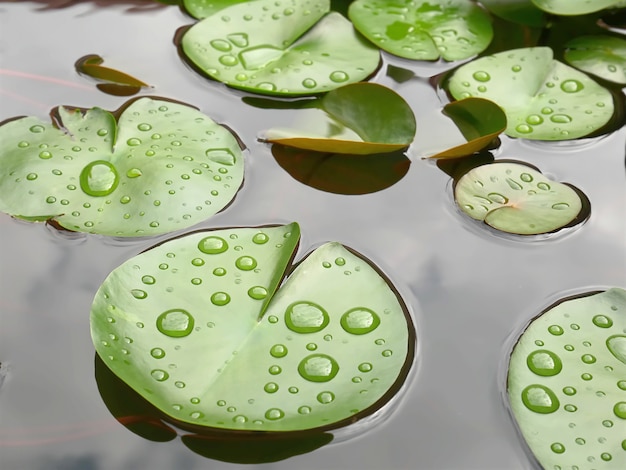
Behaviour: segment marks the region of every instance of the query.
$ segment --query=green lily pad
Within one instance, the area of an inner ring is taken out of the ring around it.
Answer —
[[[513,23],[521,24],[537,28],[543,27],[546,22],[546,14],[528,0],[481,0],[481,4],[493,14],[501,18]]]
[[[277,287],[287,269],[299,239],[299,226],[294,223],[283,226],[202,231],[163,243],[135,257],[113,271],[98,290],[91,311],[91,334],[98,354],[112,371],[143,397],[176,422],[229,430],[293,431],[339,427],[379,409],[402,385],[414,354],[414,331],[408,313],[395,291],[367,261],[338,243],[327,243],[306,256],[276,293]]]
[[[537,0],[531,0],[538,8],[549,13],[553,14],[566,16],[571,15],[582,15],[598,11],[615,6],[623,2],[623,0]]]
[[[519,339],[510,357],[507,385],[508,398],[517,424],[527,444],[543,468],[596,468],[615,469],[626,468],[626,348],[626,290],[614,287],[604,292],[560,301],[531,322]]]
[[[605,35],[598,35],[596,36],[585,36],[576,38],[570,41],[566,45],[567,49],[564,54],[564,58],[566,62],[575,67],[586,72],[610,81],[621,84],[626,84],[626,40],[621,38]]]
[[[485,149],[504,131],[507,125],[506,115],[500,107],[491,101],[480,98],[469,98],[450,103],[444,107],[443,113],[452,119],[467,140],[467,143],[461,144],[428,157],[434,159],[444,159],[457,158],[470,155]]]
[[[246,0],[183,0],[182,3],[186,11],[192,16],[197,19],[202,19],[212,15],[223,9],[235,4],[244,3],[251,3]]]
[[[480,58],[462,66],[455,71],[447,84],[449,91],[454,98],[482,97],[495,102],[506,112],[508,123],[505,133],[510,136],[538,140],[567,140],[585,136],[599,129],[609,121],[614,111],[613,99],[609,91],[599,85],[585,74],[553,59],[552,49],[545,47],[510,50]]]
[[[531,235],[551,232],[566,226],[575,220],[583,209],[583,204],[577,192],[568,185],[549,180],[539,172],[528,166],[517,163],[498,162],[479,166],[467,172],[457,181],[454,189],[455,199],[462,211],[474,219],[483,221],[490,226],[501,231],[523,235]]]
[[[364,80],[376,70],[380,61],[379,51],[356,33],[351,23],[340,14],[335,12],[329,13],[330,2],[326,0],[291,0],[280,2],[272,0],[257,0],[231,6],[198,22],[183,35],[181,43],[183,52],[192,63],[209,76],[232,87],[259,93],[277,95],[299,95],[325,92],[347,84]]]
[[[366,37],[382,49],[392,54],[405,58],[417,60],[436,60],[441,57],[448,61],[453,61],[469,58],[483,51],[489,44],[493,36],[493,32],[489,15],[481,8],[470,0],[438,0],[420,1],[406,0],[402,1],[392,0],[356,0],[350,4],[349,16],[355,27]]]
[[[261,140],[307,150],[352,154],[369,154],[391,152],[408,147],[413,140],[416,130],[416,121],[412,110],[405,100],[392,90],[381,85],[370,83],[358,83],[345,86],[330,92],[320,99],[318,105],[325,113],[307,111],[311,118],[299,124],[300,130],[284,129],[277,128],[266,131]]]
[[[153,235],[185,228],[204,220],[223,208],[233,199],[243,180],[243,157],[236,139],[231,133],[194,108],[163,100],[141,98],[127,106],[116,121],[114,115],[99,108],[83,111],[62,107],[58,108],[57,127],[31,116],[11,121],[0,127],[0,161],[3,171],[0,181],[0,211],[28,220],[52,220],[68,230],[126,237]]]

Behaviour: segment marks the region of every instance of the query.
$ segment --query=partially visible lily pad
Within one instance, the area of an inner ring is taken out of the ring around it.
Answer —
[[[453,73],[447,85],[449,91],[454,98],[482,97],[495,102],[506,112],[508,123],[505,133],[509,136],[537,140],[565,140],[583,137],[603,127],[613,117],[614,105],[611,93],[583,73],[553,59],[553,51],[547,47],[535,47],[507,51],[480,58],[462,66]]]
[[[566,45],[567,49],[564,54],[564,59],[571,65],[579,69],[609,81],[621,84],[626,84],[626,40],[618,37],[605,35],[598,35],[594,36],[585,36],[576,38],[570,41]]]
[[[530,323],[517,342],[510,357],[507,384],[508,399],[517,424],[528,446],[543,468],[592,468],[617,469],[626,468],[626,348],[626,289],[614,288],[606,291],[562,300],[550,307]]]
[[[339,13],[329,11],[331,3],[327,0],[309,0],[276,2],[272,0],[257,0],[227,7],[192,26],[182,37],[181,45],[184,53],[193,64],[209,76],[233,87],[263,94],[284,95],[303,95],[325,92],[347,84],[364,80],[378,68],[380,60],[379,51],[356,33],[351,23]]]
[[[496,104],[488,100],[480,98],[466,98],[446,105],[443,110],[444,114],[451,118],[467,140],[465,144],[458,145],[428,157],[434,159],[447,159],[463,157],[482,151],[490,145],[505,129],[507,125],[507,120],[504,111]]]
[[[250,3],[249,1],[243,0],[182,0],[182,3],[186,11],[196,19],[202,19],[212,15],[227,7],[241,3]]]
[[[455,199],[460,209],[466,214],[474,219],[479,220],[500,231],[523,235],[531,235],[552,232],[567,226],[577,219],[583,208],[583,202],[577,191],[568,185],[549,180],[538,171],[524,164],[505,162],[497,162],[479,166],[470,170],[457,181],[454,190]]]
[[[240,228],[196,232],[159,245],[127,261],[108,276],[95,296],[90,318],[92,338],[98,354],[108,367],[132,388],[176,423],[234,431],[319,431],[343,426],[380,409],[402,385],[413,359],[415,335],[407,309],[390,284],[365,259],[337,243],[326,243],[307,256],[277,291],[299,241],[299,226],[294,223],[284,226]]]
[[[319,99],[317,107],[325,112],[308,112],[308,119],[298,124],[298,129],[285,129],[277,128],[266,131],[260,140],[313,151],[351,154],[369,154],[391,152],[408,147],[413,140],[416,130],[416,121],[412,110],[403,98],[389,88],[373,83],[358,83],[345,86],[330,92]]]
[[[25,117],[8,122],[0,127],[0,164],[3,170],[0,180],[0,211],[27,220],[51,220],[69,230],[125,237],[154,235],[185,228],[204,220],[222,209],[233,199],[243,180],[244,161],[238,142],[230,132],[194,108],[177,103],[157,99],[141,98],[127,105],[117,120],[112,113],[96,107],[86,111],[58,107],[55,126],[33,117]]]
[[[351,3],[349,10],[349,17],[357,29],[371,41],[384,50],[398,56],[415,60],[436,60],[441,57],[449,62],[469,58],[483,51],[489,44],[493,36],[493,32],[489,15],[475,3],[469,0],[438,0],[420,1],[406,0],[402,1],[392,0],[357,0]]]
[[[489,10],[493,14],[510,22],[521,24],[537,28],[543,27],[546,22],[546,14],[532,3],[528,0],[481,0],[481,4]]]
[[[552,14],[567,16],[572,15],[582,15],[595,12],[621,4],[624,0],[531,0],[536,6],[542,10]]]

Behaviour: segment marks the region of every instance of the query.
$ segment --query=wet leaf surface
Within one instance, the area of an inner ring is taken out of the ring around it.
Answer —
[[[576,38],[570,41],[566,45],[567,49],[564,54],[564,59],[571,65],[586,72],[609,81],[624,85],[626,85],[626,40],[622,38],[607,35],[603,36],[585,36]]]
[[[591,1],[587,0],[531,0],[538,8],[549,13],[559,15],[581,15],[598,11],[620,4],[622,0],[595,0]]]

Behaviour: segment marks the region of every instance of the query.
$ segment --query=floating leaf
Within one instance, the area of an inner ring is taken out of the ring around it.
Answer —
[[[251,3],[244,0],[183,0],[182,2],[185,9],[190,15],[197,19],[202,19],[212,15],[223,9],[236,4],[243,3]]]
[[[493,14],[510,22],[526,25],[539,28],[544,26],[546,19],[545,13],[527,0],[481,0],[481,4],[489,10]]]
[[[231,133],[194,108],[167,101],[143,98],[132,102],[121,114],[117,123],[114,115],[97,107],[84,112],[58,107],[58,128],[33,117],[26,117],[8,122],[0,127],[0,160],[3,170],[0,180],[0,210],[26,220],[52,220],[69,230],[119,236],[141,236],[158,234],[188,227],[218,212],[232,200],[243,180],[243,158],[239,145]]]
[[[574,468],[588,462],[594,463],[581,468],[626,469],[626,348],[626,290],[615,288],[601,293],[589,294],[583,297],[564,299],[533,320],[521,336],[511,355],[508,372],[507,389],[510,405],[519,428],[529,447],[543,468]]]
[[[392,0],[357,0],[351,3],[349,10],[349,17],[357,29],[371,41],[384,50],[400,57],[417,60],[436,60],[441,57],[449,61],[465,59],[480,53],[488,46],[493,36],[489,15],[481,8],[469,0],[438,0],[420,1],[406,0],[402,1]]]
[[[486,148],[504,131],[507,125],[506,115],[500,107],[491,101],[480,98],[469,98],[447,104],[443,109],[443,113],[452,119],[468,142],[445,150],[429,157],[434,159],[457,158],[473,154]]]
[[[485,98],[495,102],[506,112],[508,123],[505,133],[510,136],[538,140],[562,140],[578,138],[592,133],[607,123],[613,114],[614,106],[611,93],[591,79],[587,75],[553,59],[552,49],[545,47],[535,47],[502,52],[475,60],[458,68],[449,80],[448,88],[454,99],[462,99],[473,96]]]
[[[526,165],[506,162],[498,162],[474,168],[461,177],[455,185],[455,199],[461,210],[474,219],[483,221],[492,227],[501,231],[523,235],[530,235],[551,232],[566,226],[576,219],[583,208],[581,199],[576,191],[567,185],[549,180],[539,172]]]
[[[598,35],[596,36],[585,36],[576,38],[570,41],[566,45],[567,49],[564,54],[564,59],[571,65],[579,69],[597,76],[606,80],[621,84],[626,84],[626,40],[617,37],[605,35]]]
[[[380,59],[379,51],[356,33],[351,23],[340,14],[335,12],[329,13],[329,1],[311,0],[275,2],[271,0],[258,0],[228,7],[192,26],[184,35],[181,43],[183,52],[193,64],[210,76],[233,87],[264,94],[283,95],[299,95],[325,92],[347,84],[364,80],[377,69]]]
[[[97,352],[110,369],[147,400],[176,422],[229,430],[290,431],[313,429],[321,430],[342,426],[379,409],[401,387],[413,357],[414,331],[404,305],[384,278],[365,260],[337,243],[326,243],[303,260],[275,294],[299,241],[299,226],[294,223],[286,226],[201,231],[163,243],[129,260],[111,273],[97,293],[91,311],[91,333]]]
[[[582,15],[602,10],[620,4],[624,0],[539,0],[531,0],[538,8],[549,13],[559,15]]]
[[[90,54],[80,58],[75,64],[77,72],[105,82],[97,85],[98,89],[104,92],[118,96],[127,96],[138,93],[142,87],[149,87],[148,84],[120,71],[106,67],[101,65],[104,61],[102,57],[94,54]]]
[[[325,113],[312,113],[312,118],[302,123],[297,127],[307,130],[271,129],[266,132],[262,140],[302,149],[325,152],[356,154],[368,154],[390,152],[408,147],[413,140],[416,130],[415,117],[409,105],[396,92],[381,85],[370,83],[359,83],[345,86],[330,92],[319,100],[319,106]]]

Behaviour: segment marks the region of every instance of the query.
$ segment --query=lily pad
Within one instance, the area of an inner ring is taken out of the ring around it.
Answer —
[[[571,15],[582,15],[598,11],[615,6],[623,2],[623,0],[545,0],[531,0],[538,8],[549,13],[553,14],[566,16]]]
[[[159,234],[191,226],[221,210],[233,199],[243,180],[244,161],[238,142],[231,133],[194,108],[169,101],[141,98],[127,106],[116,121],[114,115],[97,107],[86,111],[59,107],[55,126],[31,116],[7,122],[0,127],[0,161],[3,171],[0,181],[0,211],[27,220],[52,220],[68,230],[126,237]]]
[[[490,226],[500,231],[524,235],[531,235],[552,232],[568,225],[576,219],[583,209],[583,204],[577,192],[568,185],[549,180],[539,172],[528,166],[517,163],[498,162],[491,164],[478,166],[465,174],[457,181],[454,189],[455,199],[462,211],[474,219],[483,221]]]
[[[470,155],[485,149],[504,131],[507,125],[506,115],[500,107],[491,101],[480,98],[469,98],[447,104],[443,109],[443,113],[452,119],[467,140],[467,143],[456,146],[428,157],[434,159],[442,159],[457,158]]]
[[[392,90],[381,85],[370,83],[359,83],[345,86],[330,92],[320,99],[318,105],[325,113],[311,113],[312,117],[298,126],[302,130],[282,129],[277,128],[268,130],[261,140],[307,150],[353,154],[369,154],[391,152],[408,147],[413,140],[416,130],[416,121],[412,110],[405,100]]]
[[[532,3],[528,0],[481,0],[481,4],[493,14],[501,18],[513,23],[521,24],[537,28],[543,27],[546,22],[546,14]]]
[[[263,94],[284,95],[302,95],[325,92],[347,84],[364,80],[378,68],[380,60],[379,51],[356,33],[351,23],[340,14],[335,12],[329,13],[330,2],[326,0],[291,0],[280,2],[272,0],[257,0],[231,6],[198,22],[183,35],[181,43],[183,52],[192,63],[209,76],[232,87]]]
[[[626,290],[615,288],[600,293],[590,294],[583,297],[564,299],[533,320],[521,336],[511,355],[507,383],[508,398],[517,424],[528,446],[543,468],[600,468],[613,469],[626,468],[626,348]]]
[[[422,1],[406,0],[402,1],[392,0],[357,0],[351,3],[349,10],[349,18],[360,32],[383,50],[400,57],[417,60],[436,60],[441,57],[448,61],[462,60],[473,56],[487,48],[493,36],[493,32],[489,15],[474,2],[467,0],[436,0]]]
[[[567,49],[564,54],[564,59],[571,65],[586,72],[610,81],[621,84],[626,84],[626,40],[618,37],[603,35],[585,36],[576,38],[570,41],[566,45]]]
[[[197,19],[202,19],[212,15],[225,8],[240,3],[251,3],[244,0],[182,0],[182,3],[186,11],[192,16]]]
[[[455,71],[447,85],[450,93],[456,99],[480,97],[495,101],[507,114],[508,125],[505,133],[510,136],[538,140],[567,140],[585,136],[601,128],[611,119],[614,109],[613,99],[610,92],[599,85],[585,74],[553,59],[553,52],[548,46],[511,50],[480,58],[462,66]]]
[[[246,431],[275,431],[324,430],[348,424],[379,409],[402,386],[414,355],[414,330],[405,306],[389,284],[366,260],[337,243],[327,243],[306,256],[276,293],[299,241],[299,227],[294,223],[283,226],[202,231],[163,243],[135,257],[113,271],[98,290],[91,311],[91,334],[98,354],[112,371],[142,396],[176,422],[219,429]]]

